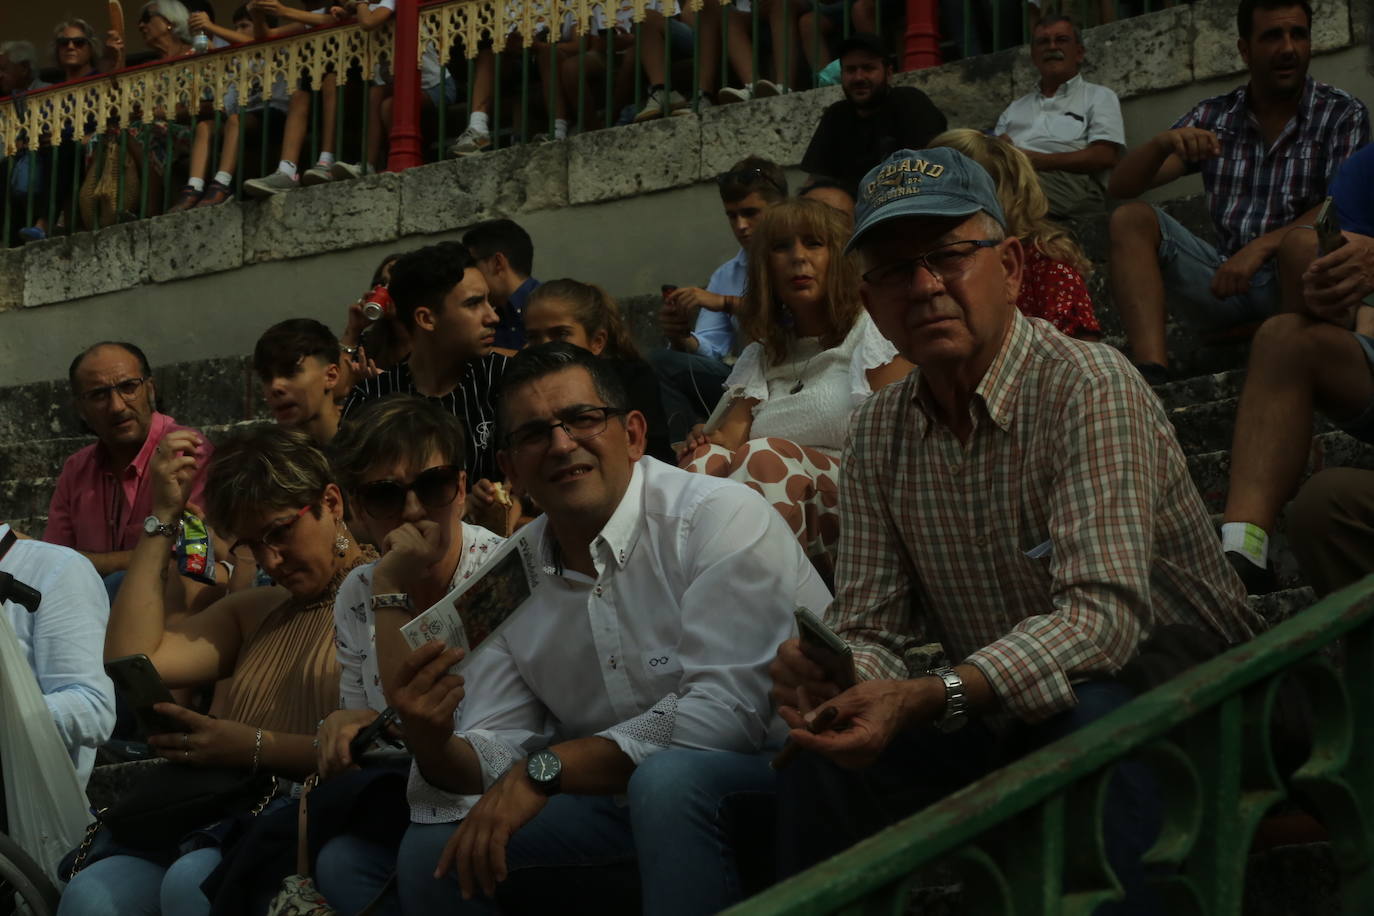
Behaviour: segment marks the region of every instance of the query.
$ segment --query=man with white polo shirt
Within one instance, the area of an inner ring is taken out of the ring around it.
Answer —
[[[1049,216],[1061,220],[1076,220],[1105,213],[1104,175],[1120,160],[1125,141],[1119,97],[1110,88],[1084,81],[1079,72],[1086,54],[1078,29],[1067,16],[1049,16],[1034,28],[1031,43],[1032,62],[1041,76],[1037,88],[1011,103],[999,118],[994,132],[1023,151],[1036,169],[1050,204]]]

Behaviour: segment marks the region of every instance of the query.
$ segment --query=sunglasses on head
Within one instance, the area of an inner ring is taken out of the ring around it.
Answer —
[[[408,493],[413,491],[421,505],[427,509],[437,509],[452,504],[459,491],[459,475],[463,469],[452,464],[428,469],[420,473],[408,485],[394,480],[381,480],[362,484],[356,489],[360,505],[370,516],[380,519],[397,518],[404,511]]]
[[[58,47],[69,47],[78,48],[85,47],[90,41],[85,37],[60,37],[55,40]]]
[[[731,184],[753,185],[761,180],[771,185],[781,193],[786,194],[786,188],[776,178],[758,167],[748,169],[721,173],[716,179],[719,186],[724,186]]]

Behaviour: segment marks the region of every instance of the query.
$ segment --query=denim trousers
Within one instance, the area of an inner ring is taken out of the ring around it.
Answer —
[[[798,873],[939,800],[999,767],[1102,718],[1134,698],[1132,690],[1114,681],[1095,681],[1073,685],[1079,703],[1073,708],[1036,725],[1016,724],[1008,731],[995,732],[977,720],[949,735],[930,728],[913,729],[900,735],[873,765],[863,770],[845,770],[815,754],[802,754],[780,774],[778,808],[778,872],[782,878]],[[1107,857],[1127,893],[1126,901],[1097,907],[1096,916],[1134,916],[1161,912],[1139,860],[1160,834],[1162,795],[1147,765],[1127,761],[1115,767],[1104,806],[1103,833]]]
[[[95,862],[75,875],[61,895],[58,916],[204,916],[210,912],[210,903],[199,887],[223,858],[218,847],[197,849],[180,856],[167,866],[146,859],[125,855],[110,856]]]
[[[334,838],[321,850],[316,869],[320,890],[343,915],[355,914],[380,894],[394,869],[397,881],[373,913],[422,913],[480,914],[533,911],[543,905],[556,906],[561,915],[641,910],[647,916],[698,916],[719,911],[746,896],[738,865],[739,841],[758,846],[751,838],[770,827],[775,779],[767,755],[672,748],[650,756],[635,769],[623,801],[601,796],[555,795],[537,816],[511,836],[506,849],[508,875],[494,901],[480,894],[464,902],[454,873],[437,880],[432,876],[443,847],[458,827],[454,824],[412,824],[398,850],[388,850],[357,835]]]

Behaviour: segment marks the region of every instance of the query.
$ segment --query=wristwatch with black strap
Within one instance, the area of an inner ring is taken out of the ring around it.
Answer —
[[[556,795],[561,789],[561,760],[551,749],[544,749],[531,754],[526,762],[526,772],[537,790],[547,796]]]

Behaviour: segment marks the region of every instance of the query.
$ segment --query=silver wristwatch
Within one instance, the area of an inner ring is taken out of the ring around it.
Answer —
[[[178,537],[182,519],[178,516],[173,522],[164,524],[156,515],[151,515],[144,519],[143,528],[144,532],[151,536],[163,536],[174,539]]]
[[[942,733],[951,733],[964,726],[969,720],[968,703],[963,680],[951,666],[928,670],[928,674],[939,678],[943,681],[945,689],[945,707],[942,715],[934,724]]]
[[[415,611],[415,607],[408,593],[384,593],[371,596],[371,607],[374,612],[379,609],[387,609],[391,608],[400,609],[413,614]]]

